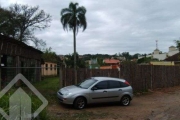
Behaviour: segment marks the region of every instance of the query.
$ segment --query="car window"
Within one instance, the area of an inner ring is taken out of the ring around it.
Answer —
[[[102,81],[98,83],[94,86],[98,89],[107,89],[108,85],[108,81]]]
[[[112,88],[120,88],[121,86],[120,82],[119,81],[115,81],[111,80],[113,81],[109,81],[109,86],[110,90]]]
[[[120,84],[121,88],[126,87],[130,86],[124,83],[125,82],[120,82]]]
[[[93,79],[89,79],[87,80],[86,80],[78,84],[77,86],[83,88],[87,89],[96,82],[98,81]]]

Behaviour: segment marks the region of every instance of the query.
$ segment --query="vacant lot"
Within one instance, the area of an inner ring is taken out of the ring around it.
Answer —
[[[40,88],[39,89],[45,97],[49,99],[48,112],[50,116],[51,116],[53,120],[180,120],[180,86],[178,86],[170,88],[157,89],[153,91],[150,91],[146,93],[140,93],[136,94],[130,105],[130,106],[127,107],[121,106],[117,104],[102,104],[90,105],[85,108],[86,109],[80,110],[75,110],[72,106],[68,106],[60,104],[59,104],[57,99],[56,98],[56,91],[58,88],[58,83],[57,79],[50,79],[46,81],[39,86],[39,85],[35,86]],[[50,88],[52,89],[46,89],[46,87]]]
[[[126,107],[120,106],[117,104],[109,104],[91,105],[87,106],[87,108],[83,110],[76,110],[69,106],[62,105],[57,103],[49,105],[48,109],[50,110],[53,115],[55,115],[57,120],[66,119],[78,119],[82,120],[89,119],[94,119],[101,120],[99,119],[116,120],[180,120],[179,111],[180,113],[180,87],[174,87],[176,88],[165,89],[154,91],[155,92],[144,94],[146,95],[135,96],[130,106]]]

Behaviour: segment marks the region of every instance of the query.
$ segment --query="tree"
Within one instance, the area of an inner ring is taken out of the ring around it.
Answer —
[[[68,58],[64,60],[66,61],[65,62],[68,68],[73,68],[74,64],[74,59],[73,61],[74,57],[74,52],[73,54],[65,55],[65,58]],[[85,68],[86,66],[84,59],[80,59],[79,56],[78,52],[77,54],[76,52],[76,58],[77,62],[76,66],[79,68]]]
[[[51,16],[50,15],[45,13],[43,10],[39,10],[39,8],[38,6],[32,7],[27,5],[15,4],[11,6],[8,9],[0,8],[0,12],[2,12],[2,14],[0,16],[0,33],[14,38],[22,42],[27,43],[30,41],[33,42],[36,47],[43,46],[45,45],[45,42],[42,40],[34,36],[34,31],[38,29],[40,30],[44,29],[48,27],[51,20]]]
[[[73,31],[74,45],[74,67],[75,79],[75,83],[77,83],[77,73],[76,69],[77,71],[76,58],[76,36],[78,32],[78,29],[82,27],[84,32],[84,30],[85,30],[87,26],[86,17],[85,18],[86,11],[85,7],[82,6],[80,7],[79,8],[78,3],[71,3],[73,2],[70,3],[68,8],[65,8],[61,10],[61,22],[63,26],[63,29],[69,31],[67,30],[71,30]]]
[[[179,51],[180,53],[180,40],[175,40],[176,47],[177,47]]]
[[[42,57],[45,61],[57,63],[58,62],[57,57],[58,57],[54,51],[53,53],[51,46],[50,48],[46,48],[46,49],[43,53]]]

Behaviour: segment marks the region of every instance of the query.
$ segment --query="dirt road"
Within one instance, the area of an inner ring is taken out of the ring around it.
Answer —
[[[143,94],[139,94],[134,97],[134,98],[131,102],[130,106],[127,107],[121,106],[117,104],[111,104],[91,105],[87,106],[85,109],[81,110],[76,110],[74,109],[70,106],[66,106],[56,103],[52,104],[54,105],[49,105],[48,109],[53,116],[55,116],[55,120],[72,120],[70,119],[77,120],[180,120],[180,86],[175,87],[163,89],[156,90]]]

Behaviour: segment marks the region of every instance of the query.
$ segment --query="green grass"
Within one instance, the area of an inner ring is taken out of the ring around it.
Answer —
[[[58,90],[60,85],[59,84],[59,78],[57,77],[48,77],[46,78],[45,78],[41,81],[34,84],[33,85],[39,90],[46,90],[57,91]]]
[[[41,81],[33,84],[36,89],[48,100],[50,104],[58,101],[57,100],[56,94],[60,87],[58,86],[60,86],[59,83],[59,78],[57,77],[48,77]]]
[[[13,93],[11,90],[10,92],[7,93],[9,94],[5,94],[0,100],[0,108],[1,108],[6,112],[4,113],[9,114],[9,100],[11,96]],[[40,107],[42,103],[35,95],[31,95],[29,96],[31,99],[31,104],[32,102],[31,106],[32,104],[31,109],[32,113],[34,113],[39,107],[39,105]],[[33,120],[49,120],[50,118],[47,113],[46,107],[38,116],[38,117]],[[15,106],[11,106],[11,109],[12,107],[15,111],[17,107],[15,104]],[[0,116],[0,120],[5,120],[1,114]],[[25,100],[24,98],[23,100]]]
[[[39,82],[33,83],[33,85],[48,101],[50,105],[53,101],[53,103],[57,101],[56,92],[58,91],[59,87],[59,81],[58,77],[52,77],[50,78],[46,78],[43,80]],[[8,115],[9,113],[9,99],[12,94],[19,88],[17,87],[13,87],[12,89],[8,91],[9,92],[5,94],[0,100],[0,108],[2,108]],[[31,99],[32,103],[32,112],[36,112],[34,111],[38,109],[36,108],[39,108],[42,104],[42,103],[38,98],[38,97],[34,95],[30,89],[24,85],[20,87],[22,88],[22,89],[27,92]],[[47,108],[46,108],[39,114],[38,118],[34,119],[37,120],[35,119],[42,120],[47,120],[51,119],[47,113]],[[3,118],[0,114],[0,120],[5,120],[5,118]]]

